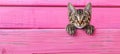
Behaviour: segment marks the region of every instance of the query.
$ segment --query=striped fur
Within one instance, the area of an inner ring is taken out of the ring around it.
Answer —
[[[94,30],[94,26],[90,25],[91,15],[91,11],[92,13],[91,9],[92,11],[91,3],[88,3],[86,7],[83,9],[75,9],[75,7],[70,3],[68,3],[68,7],[69,17],[69,22],[71,23],[68,23],[72,26],[67,26],[66,29],[69,34],[74,34],[75,32],[76,31],[73,32],[73,29],[70,30],[71,27],[74,27],[78,29],[82,29],[86,30],[87,35],[88,34],[92,34]],[[74,28],[74,30],[75,30],[75,29]],[[89,32],[89,30],[90,30],[90,31]],[[71,32],[72,32],[72,33],[71,33]]]

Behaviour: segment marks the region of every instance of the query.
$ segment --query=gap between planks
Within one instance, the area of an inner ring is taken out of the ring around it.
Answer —
[[[0,5],[0,7],[67,7],[67,5]],[[107,5],[92,5],[93,8],[120,8],[120,6]],[[76,7],[85,7],[85,5],[73,5]]]
[[[69,2],[70,2],[75,5],[84,5],[88,3],[89,2],[90,2],[94,5],[107,5],[116,6],[120,6],[120,2],[119,4],[120,1],[118,0],[108,0],[110,1],[106,0],[28,0],[30,1],[26,0],[0,0],[0,4],[3,5],[67,5],[68,3]]]

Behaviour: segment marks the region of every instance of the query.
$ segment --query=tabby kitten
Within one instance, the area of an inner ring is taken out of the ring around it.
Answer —
[[[69,33],[67,34],[74,35],[76,31],[76,29],[82,29],[86,31],[86,33],[90,35],[93,34],[94,30],[94,26],[92,25],[90,25],[91,15],[92,10],[91,3],[88,3],[84,9],[75,9],[75,7],[70,3],[68,3],[68,7],[69,19],[69,23],[66,28],[66,31]]]

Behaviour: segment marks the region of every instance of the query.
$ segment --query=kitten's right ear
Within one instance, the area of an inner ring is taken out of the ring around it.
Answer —
[[[74,6],[69,2],[68,5],[68,9],[69,13],[76,13],[76,10]]]
[[[90,12],[91,14],[92,10],[92,4],[90,3],[88,3],[84,9],[84,11]]]

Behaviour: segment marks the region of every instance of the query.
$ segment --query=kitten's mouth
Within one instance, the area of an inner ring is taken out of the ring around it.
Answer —
[[[81,25],[77,24],[79,25],[75,24],[73,25],[77,28],[83,28],[87,25],[85,24],[79,24]]]

